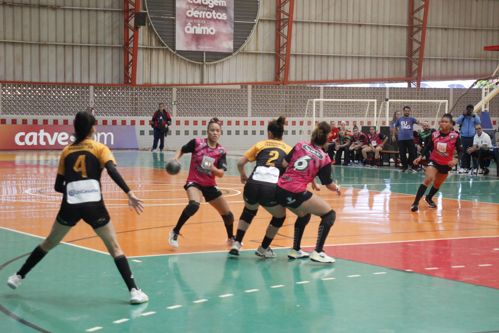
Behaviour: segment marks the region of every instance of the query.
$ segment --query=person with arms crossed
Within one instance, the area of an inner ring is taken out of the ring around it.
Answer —
[[[478,173],[478,165],[483,171],[483,175],[487,175],[490,171],[488,168],[490,164],[491,159],[493,158],[492,143],[490,136],[484,132],[481,125],[476,125],[475,127],[476,133],[473,141],[473,145],[467,149],[467,153],[473,157],[473,165],[474,171]]]

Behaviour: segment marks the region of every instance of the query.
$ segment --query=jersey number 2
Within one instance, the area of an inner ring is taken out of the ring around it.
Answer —
[[[87,172],[85,160],[86,155],[80,155],[77,159],[73,167],[73,170],[78,173],[81,173],[81,175],[83,178],[87,178]]]
[[[266,163],[267,166],[273,166],[275,165],[274,162],[275,161],[279,158],[279,152],[275,150],[273,150],[269,152],[269,156],[270,156]]]

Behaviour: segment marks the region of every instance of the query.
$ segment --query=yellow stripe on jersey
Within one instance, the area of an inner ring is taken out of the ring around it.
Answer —
[[[89,152],[96,157],[100,164],[100,167],[103,168],[107,162],[111,161],[116,165],[116,161],[113,154],[107,146],[91,139],[86,139],[78,144],[74,145],[70,145],[65,147],[62,152],[59,160],[58,173],[60,175],[65,175],[65,166],[64,162],[67,156],[70,154],[81,151],[85,151]]]
[[[255,161],[258,155],[262,150],[267,149],[277,148],[283,150],[287,155],[291,150],[292,149],[289,145],[282,141],[276,140],[272,140],[268,139],[268,140],[261,141],[257,143],[249,149],[244,153],[244,157],[245,157],[251,162]]]

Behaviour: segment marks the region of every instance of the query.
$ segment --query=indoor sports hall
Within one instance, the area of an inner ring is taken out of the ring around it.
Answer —
[[[499,332],[499,84],[499,0],[199,0],[12,0],[0,2],[0,332],[7,332],[411,332]],[[290,169],[300,170],[295,156],[300,147],[316,151],[329,175],[314,172],[310,177],[310,201],[319,200],[334,212],[331,231],[324,235],[325,215],[312,215],[301,240],[302,258],[292,259],[297,231],[295,208],[279,202],[279,188]],[[237,235],[250,206],[246,188],[262,167],[279,169],[271,194],[287,213],[282,225],[272,228],[275,217],[260,206],[241,241]],[[290,147],[277,166],[272,150],[262,166],[247,156],[257,142],[270,142],[270,127],[279,116],[286,117],[281,138]],[[191,175],[198,171],[216,179],[217,199],[206,198],[204,185],[191,186]],[[115,252],[100,237],[110,228],[126,257]],[[327,142],[319,147],[313,143],[323,121],[328,125]],[[211,206],[222,198],[233,216],[233,222]],[[69,231],[57,246],[45,240],[57,230]],[[78,116],[92,120],[81,141]],[[84,217],[101,215],[97,201],[106,207],[110,220]],[[73,226],[61,211],[85,218]],[[273,229],[271,245],[261,252],[261,242]],[[212,142],[224,159],[212,162]],[[219,141],[211,141],[213,128],[219,128]],[[178,234],[175,230],[184,214],[187,220]],[[206,156],[198,151],[199,143],[206,142]],[[167,171],[178,159],[180,172]],[[319,250],[318,239],[325,236],[325,245]],[[403,120],[415,118],[413,129]],[[355,143],[362,147],[359,151],[349,150]],[[412,209],[422,188],[421,201]],[[235,238],[227,236],[229,224]],[[250,179],[241,177],[241,167]],[[411,132],[410,141],[401,135]],[[197,203],[191,195],[199,192]],[[67,177],[78,174],[78,181]]]

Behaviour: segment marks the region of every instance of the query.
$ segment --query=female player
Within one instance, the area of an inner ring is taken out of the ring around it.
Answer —
[[[285,209],[276,202],[275,195],[278,179],[283,170],[282,166],[282,162],[285,156],[291,151],[291,147],[282,141],[285,120],[284,116],[270,121],[267,128],[268,132],[268,139],[257,143],[244,153],[237,164],[240,175],[241,183],[245,184],[243,197],[245,202],[245,206],[240,217],[236,237],[229,254],[238,256],[242,241],[245,234],[257,212],[259,205],[263,206],[272,216],[271,220],[261,245],[255,252],[256,255],[266,258],[270,258],[275,257],[274,251],[270,248],[270,244],[285,220]],[[256,165],[252,173],[248,179],[244,167],[247,163],[256,161]]]
[[[170,245],[176,248],[179,246],[178,239],[181,229],[188,219],[198,211],[202,195],[207,202],[217,210],[222,217],[226,230],[229,244],[233,243],[233,226],[234,218],[226,200],[216,186],[215,177],[223,177],[224,173],[227,169],[226,164],[226,149],[218,143],[221,135],[221,127],[220,122],[217,118],[213,118],[208,123],[208,133],[207,138],[199,138],[193,139],[176,152],[174,159],[178,161],[183,154],[188,153],[192,153],[189,173],[184,189],[186,190],[189,202],[182,212],[174,229],[170,231],[168,240]]]
[[[430,138],[424,148],[422,155],[415,160],[413,164],[418,165],[424,158],[429,160],[425,173],[425,178],[418,190],[414,201],[411,207],[412,212],[418,211],[418,205],[420,200],[423,196],[428,186],[433,183],[433,185],[425,199],[430,208],[436,208],[437,206],[432,199],[448,176],[448,172],[459,162],[454,157],[454,153],[461,145],[459,134],[453,130],[453,122],[451,114],[444,114],[440,121],[440,130],[432,133]]]
[[[327,138],[331,128],[327,122],[320,122],[312,133],[311,142],[301,142],[297,143],[283,161],[283,166],[288,168],[279,179],[276,192],[276,197],[279,204],[289,209],[298,216],[295,224],[293,249],[289,252],[288,257],[292,259],[303,258],[310,256],[311,260],[323,263],[334,263],[334,259],[322,251],[329,232],[334,223],[336,216],[335,211],[320,197],[307,191],[307,186],[317,175],[322,184],[332,191],[336,191],[340,195],[339,187],[333,181],[331,177],[331,159],[323,149],[327,142]],[[301,250],[301,241],[305,227],[311,218],[311,214],[321,217],[318,237],[315,250],[311,255]]]
[[[65,235],[82,219],[91,226],[104,243],[114,260],[117,267],[130,292],[130,304],[136,304],[148,302],[148,296],[137,288],[127,260],[117,240],[115,231],[102,197],[100,178],[104,167],[112,179],[128,196],[128,203],[139,215],[143,210],[142,203],[129,188],[117,170],[115,158],[107,146],[93,140],[92,137],[95,132],[95,126],[96,121],[93,115],[88,112],[78,112],[74,118],[75,142],[64,148],[60,157],[55,186],[57,192],[64,193],[60,209],[50,233],[42,243],[35,248],[19,271],[8,279],[8,286],[14,289],[20,286],[23,280],[31,269],[42,260],[47,253],[61,242]]]

